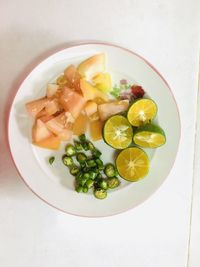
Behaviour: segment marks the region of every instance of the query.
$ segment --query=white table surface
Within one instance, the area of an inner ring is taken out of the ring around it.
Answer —
[[[197,178],[200,173],[198,151],[200,146],[196,145],[196,157],[194,165],[195,132],[198,83],[199,37],[199,26],[200,8],[199,1],[175,0],[154,0],[150,1],[140,0],[100,0],[59,0],[36,0],[32,1],[18,0],[0,0],[0,68],[1,72],[0,79],[0,185],[0,266],[5,267],[91,267],[125,267],[200,267],[200,257],[198,250],[200,243],[200,206],[200,185]],[[182,126],[182,134],[179,152],[174,167],[165,183],[160,188],[148,201],[131,211],[112,217],[97,219],[82,218],[64,214],[42,202],[27,188],[18,175],[8,153],[5,125],[9,105],[14,93],[25,76],[38,61],[57,49],[64,47],[71,41],[96,40],[113,42],[126,47],[142,55],[155,66],[163,75],[171,86],[180,110]]]

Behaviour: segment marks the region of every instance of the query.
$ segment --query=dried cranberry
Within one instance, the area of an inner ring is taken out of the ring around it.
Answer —
[[[133,94],[135,98],[142,98],[144,96],[145,92],[141,86],[136,85],[132,85],[131,88],[132,94]]]

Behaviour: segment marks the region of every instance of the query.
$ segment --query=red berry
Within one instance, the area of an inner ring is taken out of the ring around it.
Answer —
[[[135,98],[142,98],[144,96],[145,92],[141,86],[136,85],[132,85],[131,88],[132,94],[133,94]]]

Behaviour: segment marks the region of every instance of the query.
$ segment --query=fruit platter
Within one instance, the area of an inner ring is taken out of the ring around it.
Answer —
[[[150,196],[162,183],[166,178],[173,164],[177,152],[180,129],[180,122],[177,107],[172,94],[166,82],[151,65],[142,58],[128,50],[116,46],[99,44],[86,44],[69,48],[56,53],[39,64],[26,78],[19,89],[11,107],[8,124],[8,134],[10,149],[15,164],[22,178],[32,191],[49,204],[63,211],[77,215],[86,216],[105,216],[115,214],[126,210],[139,204]],[[20,142],[15,142],[17,137]]]

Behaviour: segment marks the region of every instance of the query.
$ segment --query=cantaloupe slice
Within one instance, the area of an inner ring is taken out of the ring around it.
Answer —
[[[82,110],[86,102],[86,100],[78,93],[74,91],[67,87],[65,87],[60,97],[60,103],[65,110],[70,112],[74,118],[77,118]]]
[[[93,114],[97,112],[97,104],[93,101],[88,101],[85,106],[85,109],[84,107],[87,116],[89,117],[93,115]]]
[[[43,108],[38,114],[37,112],[36,118],[39,118],[43,116],[47,116],[47,114],[45,108]]]
[[[122,100],[120,101],[115,101],[98,105],[98,109],[99,115],[101,120],[104,121],[110,117],[111,116],[127,110],[129,106],[129,101],[127,100]]]
[[[45,123],[50,120],[54,118],[54,116],[50,115],[44,115],[38,118],[40,119],[40,120]]]
[[[50,137],[38,142],[33,142],[34,145],[44,148],[52,150],[58,150],[60,148],[61,140],[60,141],[59,137],[54,136],[50,136]]]
[[[103,53],[99,53],[101,54],[97,54],[87,59],[81,63],[80,64],[78,67],[78,71],[82,77],[86,77],[87,80],[92,78],[95,74],[106,71],[105,70],[105,54]]]
[[[45,107],[45,112],[46,110],[47,115],[52,115],[59,111],[60,111],[61,108],[59,102],[57,101],[59,100],[55,98],[50,100],[49,101]]]
[[[81,76],[77,70],[77,68],[73,65],[71,65],[64,70],[64,74],[67,79],[69,83],[70,89],[71,87],[73,88],[77,91],[80,92],[80,80]]]
[[[32,129],[32,138],[34,142],[38,142],[47,138],[51,136],[52,136],[52,135],[51,131],[49,131],[45,124],[42,120],[38,119],[37,119]]]
[[[47,93],[47,98],[50,98],[54,96],[59,88],[59,85],[55,84],[48,84],[47,86],[47,90],[46,95]]]
[[[32,117],[36,117],[37,114],[44,109],[47,104],[49,100],[46,98],[42,98],[37,100],[36,100],[26,103],[26,105],[25,105],[28,112]]]
[[[81,113],[75,121],[73,125],[73,131],[74,135],[77,135],[78,136],[86,132],[87,128],[88,120],[86,115]]]
[[[57,135],[59,135],[64,129],[68,129],[70,128],[70,124],[69,124],[67,119],[69,118],[67,117],[65,112],[61,113],[61,114],[46,122],[46,127],[53,133]]]
[[[58,135],[58,138],[59,136],[60,140],[65,141],[67,141],[71,139],[73,132],[71,130],[67,129],[63,129]]]
[[[104,100],[104,101],[108,101],[108,97],[107,94],[104,93],[98,89],[94,87],[88,82],[84,79],[81,79],[80,82],[80,87],[83,95],[86,101],[88,100],[92,100],[96,98],[100,98]]]
[[[89,121],[95,121],[100,120],[99,114],[98,111],[96,112],[90,116],[89,117]]]
[[[91,121],[90,124],[90,135],[92,140],[95,141],[102,139],[102,134],[103,122],[99,120],[95,120],[97,121]]]

